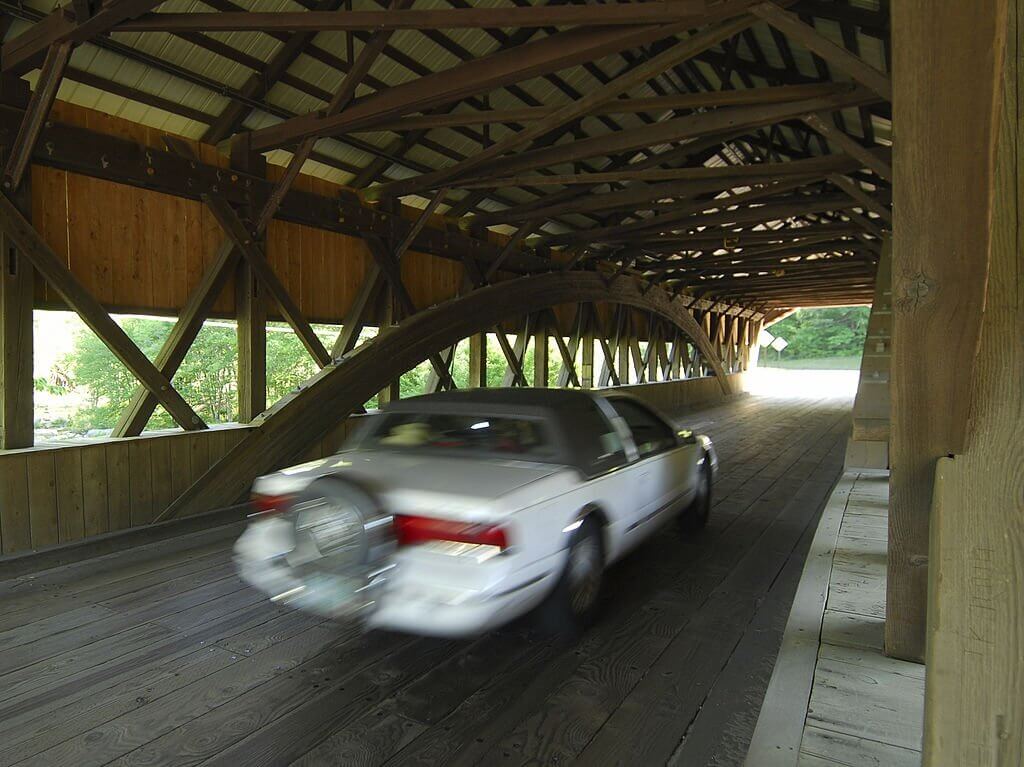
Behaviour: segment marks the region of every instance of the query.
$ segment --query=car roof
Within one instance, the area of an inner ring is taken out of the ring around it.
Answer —
[[[483,388],[461,389],[417,396],[403,399],[395,403],[393,409],[413,409],[437,404],[442,406],[450,404],[469,405],[475,404],[552,409],[582,404],[596,396],[593,392],[575,389],[518,387],[508,388]]]

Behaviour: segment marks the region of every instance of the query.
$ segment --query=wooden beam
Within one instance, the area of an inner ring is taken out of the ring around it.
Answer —
[[[366,42],[349,71],[322,114],[324,118],[330,118],[344,112],[350,105],[355,97],[356,90],[368,74],[370,69],[385,48],[391,36],[392,31],[379,31]],[[283,200],[292,187],[306,161],[312,156],[317,136],[305,136],[294,151],[285,172],[268,198],[256,222],[256,231],[262,233],[275,215]],[[412,4],[412,0],[392,0],[392,9],[403,12]],[[254,144],[254,134],[249,133],[241,137],[250,153],[258,151]]]
[[[595,106],[587,111],[587,115],[646,113],[702,109],[725,106],[777,103],[828,95],[850,90],[851,86],[843,83],[816,83],[693,93],[637,98],[618,98]],[[544,119],[552,115],[558,107],[537,106],[497,110],[466,110],[444,113],[406,116],[383,122],[371,130],[399,132],[512,123],[523,123]]]
[[[111,0],[105,3],[88,18],[77,19],[63,8],[58,8],[16,37],[5,42],[0,53],[0,68],[5,73],[23,74],[38,65],[46,52],[53,46],[68,42],[76,44],[107,33],[117,24],[146,12],[163,0]]]
[[[533,386],[540,388],[548,387],[549,361],[548,329],[543,317],[536,317],[535,323],[534,344],[534,377]]]
[[[393,298],[402,314],[406,317],[411,317],[416,314],[417,310],[401,278],[400,266],[381,238],[369,236],[366,241],[371,254],[384,275],[391,289]],[[431,354],[428,358],[436,374],[448,390],[456,388],[449,371],[448,365],[439,352]]]
[[[1020,89],[1024,79],[1024,7],[1019,0],[1011,0],[1006,20],[1002,2],[982,2],[966,8],[944,2],[929,8],[942,16],[911,30],[904,25],[920,3],[894,10],[894,44],[940,47],[957,38],[971,67],[961,72],[949,72],[951,62],[921,83],[929,89],[944,81],[943,89],[963,82],[980,91],[986,63],[971,56],[986,57],[1005,29],[1007,36],[995,172],[988,280],[977,355],[966,367],[945,370],[963,380],[957,383],[970,397],[970,433],[961,450],[937,458],[928,538],[928,591],[923,766],[1024,764],[1024,680],[1021,676],[1021,658],[1024,653],[1024,588],[1021,568],[1024,534],[1021,526],[1024,411],[1024,297],[1022,293],[1024,255],[1019,242],[1024,223],[1020,202],[1024,184],[1019,151],[1024,142]],[[897,179],[903,184],[903,160],[897,157]],[[905,222],[901,210],[899,227],[915,227],[918,221]],[[903,84],[897,74],[897,98],[904,98]],[[969,22],[971,31],[959,34],[953,29]],[[901,54],[894,63],[896,73],[905,65]],[[929,200],[921,204],[945,206],[945,201]],[[984,155],[975,151],[975,161],[981,165]],[[961,349],[954,338],[950,350]],[[929,367],[938,373],[938,360]],[[949,364],[961,363],[956,354]]]
[[[930,511],[937,458],[963,453],[972,446],[973,381],[979,369],[977,357],[986,307],[996,179],[1003,180],[998,204],[1005,205],[997,234],[1000,247],[1018,248],[1017,231],[1019,109],[1015,97],[1018,90],[1019,30],[1003,69],[1008,23],[1006,0],[993,0],[962,6],[954,2],[925,3],[911,0],[894,5],[894,121],[899,127],[899,141],[895,148],[894,208],[899,220],[893,231],[893,313],[891,484],[885,652],[898,658],[922,661],[925,653]],[[990,723],[985,733],[974,733],[956,748],[972,748],[978,737],[987,739],[993,755],[1008,743],[995,737],[998,726]],[[963,705],[980,708],[987,693],[981,686]],[[998,479],[987,474],[972,478],[980,492]],[[967,751],[959,751],[932,763],[957,763]],[[1006,369],[988,364],[983,375],[997,377]],[[1001,127],[1005,141],[996,164],[996,149]],[[967,760],[984,764],[980,750]]]
[[[809,127],[831,142],[838,151],[853,156],[859,160],[868,168],[890,183],[893,179],[893,171],[891,165],[870,149],[865,147],[833,124],[830,113],[805,115],[801,118]]]
[[[293,33],[273,54],[262,71],[252,73],[239,90],[249,98],[259,99],[265,97],[271,88],[276,84],[312,41],[316,35],[315,31]],[[241,100],[232,100],[208,127],[202,138],[203,143],[215,144],[232,135],[241,125],[245,117],[251,111],[251,107]],[[343,0],[321,0],[315,7],[317,11],[336,10]]]
[[[505,50],[372,94],[360,100],[343,113],[329,117],[314,112],[252,133],[253,149],[263,151],[312,136],[333,135],[376,126],[387,120],[453,103],[470,96],[588,61],[613,53],[653,42],[685,29],[683,25],[653,25],[636,27],[602,27],[573,29]]]
[[[576,119],[587,105],[613,99],[621,92],[620,87],[634,87],[638,83],[630,75],[639,70],[632,70],[598,91],[561,109],[552,116],[510,136],[476,155],[442,170],[383,185],[375,193],[381,196],[397,196],[452,183],[455,178],[467,179],[515,173],[600,156],[606,156],[657,145],[770,124],[824,109],[834,109],[871,103],[878,98],[862,88],[834,95],[785,103],[722,108],[678,118],[633,129],[530,150],[506,157],[500,155],[526,145],[533,139],[572,119]],[[668,49],[683,61],[699,49],[707,48],[728,37],[724,30],[730,31],[749,23],[748,17],[741,17],[688,40],[681,51]],[[663,64],[662,57],[655,58]]]
[[[266,350],[267,335],[266,316],[266,303],[254,269],[247,262],[239,267],[236,278],[236,306],[238,353],[238,422],[248,423],[265,410],[267,405]]]
[[[28,259],[43,277],[134,376],[148,388],[178,424],[187,430],[206,428],[205,424],[171,384],[170,380],[156,368],[98,302],[83,286],[5,195],[0,195],[0,228]]]
[[[547,314],[552,331],[551,335],[554,339],[562,362],[558,378],[558,387],[564,387],[570,384],[578,388],[580,383],[575,367],[575,357],[579,339],[576,329],[578,322],[578,310],[573,332],[570,338],[571,346],[567,344],[559,328],[554,314],[550,310]]]
[[[403,321],[397,329],[374,340],[366,349],[317,376],[299,393],[256,422],[247,436],[160,515],[159,520],[227,507],[248,491],[254,478],[294,459],[335,425],[356,406],[370,398],[386,384],[422,360],[428,350],[446,348],[480,329],[558,304],[605,301],[656,311],[692,336],[698,346],[709,351],[723,392],[729,393],[729,382],[716,362],[707,340],[682,301],[657,288],[642,294],[640,282],[630,279],[618,280],[611,288],[595,273],[558,271],[501,282],[472,292],[460,298],[430,307]]]
[[[507,387],[518,385],[523,386],[528,386],[529,382],[526,377],[523,369],[526,353],[531,335],[533,316],[527,315],[522,318],[521,326],[516,338],[514,346],[509,347],[505,334],[501,332],[500,326],[496,334],[507,362],[507,366],[503,380],[502,386]]]
[[[233,242],[253,269],[259,281],[273,298],[280,308],[282,315],[298,336],[303,345],[318,364],[323,367],[331,362],[331,356],[315,333],[299,307],[291,297],[268,263],[261,247],[247,230],[237,214],[223,198],[205,195],[203,199],[207,206],[226,234]]]
[[[15,243],[0,230],[0,450],[32,447],[34,440],[34,388],[33,365],[34,339],[33,315],[34,293],[34,274],[31,262],[20,253]],[[21,185],[13,196],[14,202],[25,215],[29,215],[31,208],[30,183]]]
[[[887,101],[892,101],[892,85],[888,76],[868,64],[844,47],[838,45],[822,35],[812,26],[806,24],[794,13],[784,10],[772,2],[764,2],[752,7],[751,12],[784,34],[790,39],[800,43],[826,61],[876,93]]]
[[[505,244],[500,254],[489,266],[484,275],[484,281],[488,282],[492,280],[499,269],[504,262],[519,246],[521,242],[535,230],[542,221],[536,218],[531,218],[519,227],[516,231]]]
[[[377,31],[595,26],[670,24],[686,20],[693,27],[704,21],[706,7],[704,0],[675,0],[671,3],[652,3],[619,5],[549,6],[402,10],[355,10],[327,11],[152,13],[117,26],[118,32],[170,32],[193,31],[222,32],[265,32],[298,31],[305,32],[370,30]]]
[[[355,297],[343,322],[342,327],[332,349],[332,358],[337,360],[355,348],[362,331],[369,323],[379,296],[386,284],[386,279],[379,265],[375,262],[367,266],[361,286]]]
[[[877,214],[887,223],[891,225],[893,219],[891,209],[882,203],[873,196],[865,191],[859,184],[840,173],[829,175],[829,180],[856,201],[861,204],[865,212],[869,211]]]
[[[64,41],[53,45],[48,49],[42,69],[17,135],[8,155],[4,169],[2,185],[5,192],[9,194],[19,187],[30,162],[31,156],[55,98],[71,53],[72,45],[71,41]]]
[[[487,333],[475,333],[469,336],[469,374],[468,387],[473,388],[482,388],[487,386]]]
[[[613,101],[620,95],[730,37],[753,23],[752,17],[744,15],[710,27],[671,47],[662,53],[629,70],[602,87],[592,90],[571,103],[556,109],[546,117],[507,137],[457,164],[407,180],[385,184],[378,193],[387,196],[399,196],[423,189],[430,189],[476,170],[478,175],[483,170],[494,165],[502,155],[525,146],[555,129],[583,116],[590,110]]]
[[[693,181],[715,181],[727,186],[731,181],[736,185],[787,175],[799,175],[836,170],[840,167],[847,167],[853,159],[839,154],[791,161],[715,167],[695,167],[634,170],[628,166],[620,170],[614,171],[572,174],[553,174],[549,175],[533,174],[490,178],[478,181],[453,181],[453,187],[465,189],[530,186],[592,185],[618,183],[630,181],[646,182]]]

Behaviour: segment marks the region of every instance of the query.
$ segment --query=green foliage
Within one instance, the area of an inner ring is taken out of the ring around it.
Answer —
[[[137,381],[90,330],[83,328],[76,334],[73,351],[60,361],[59,367],[68,373],[60,386],[38,382],[58,391],[73,390],[85,395],[85,403],[71,416],[69,426],[78,430],[113,428],[137,387]],[[201,330],[173,379],[173,385],[207,423],[231,422],[237,419],[237,345],[236,332],[233,326],[207,324]],[[273,324],[267,335],[267,381],[268,403],[272,403],[316,372],[317,368],[295,335],[290,332],[275,332]],[[163,321],[129,317],[121,323],[124,330],[150,359],[154,359],[171,331],[172,324]],[[172,428],[175,424],[163,408],[158,408],[147,425],[148,429]],[[330,345],[332,328],[314,328],[325,344]]]
[[[58,361],[49,379],[40,378],[35,382],[37,390],[57,394],[75,391],[84,402],[70,417],[68,426],[77,431],[113,428],[135,392],[138,382],[92,332],[83,326],[75,335],[73,350]],[[235,328],[228,323],[205,324],[173,379],[174,386],[204,420],[210,423],[234,422],[237,418],[237,341]],[[284,325],[268,323],[267,344],[267,402],[272,404],[317,372],[317,367],[294,333]],[[149,359],[154,359],[171,331],[172,324],[165,321],[141,318],[125,318],[120,325]],[[403,399],[425,393],[434,372],[429,362],[425,360],[400,378],[400,394]],[[501,387],[504,383],[507,363],[495,336],[491,333],[488,337],[486,369],[487,387]],[[468,387],[469,379],[469,343],[467,338],[458,344],[452,363],[452,374],[458,388]],[[561,358],[555,340],[549,339],[548,385],[555,387],[561,367]],[[147,430],[173,428],[175,423],[162,407],[158,407],[147,425]],[[524,356],[523,369],[528,386],[534,383],[534,347],[531,339]],[[315,327],[317,334],[329,349],[338,328]],[[365,404],[369,409],[377,406],[377,396]],[[516,338],[510,334],[507,341],[514,348]]]
[[[869,307],[834,307],[817,309],[801,309],[767,329],[774,336],[784,338],[789,344],[783,352],[783,358],[798,359],[810,359],[827,357],[858,356],[862,354],[869,313]],[[768,363],[776,354],[772,349],[764,349],[762,353]]]

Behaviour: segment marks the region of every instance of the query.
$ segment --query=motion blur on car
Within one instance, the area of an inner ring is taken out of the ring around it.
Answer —
[[[687,532],[707,524],[717,459],[709,438],[676,428],[649,406],[632,396],[572,390],[479,389],[454,391],[406,399],[367,417],[337,455],[261,476],[253,486],[251,523],[236,544],[235,557],[242,577],[277,601],[328,617],[361,621],[366,627],[448,637],[477,635],[532,612],[543,626],[554,633],[579,631],[595,619],[605,569],[671,520]]]

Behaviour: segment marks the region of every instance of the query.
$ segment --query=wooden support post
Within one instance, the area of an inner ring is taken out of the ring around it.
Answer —
[[[972,377],[997,400],[1003,396],[1020,411],[1020,390],[1010,387],[1010,360],[977,362],[982,320],[1007,308],[985,306],[992,239],[1016,255],[1018,224],[1016,209],[1019,190],[1013,175],[999,192],[1000,228],[992,226],[995,177],[1018,173],[1019,146],[1016,63],[1020,55],[1015,9],[1013,54],[1005,57],[1012,75],[1002,86],[1008,0],[987,0],[966,6],[951,0],[936,3],[910,0],[893,5],[894,119],[901,133],[894,154],[893,299],[892,406],[889,535],[885,646],[888,655],[921,662],[925,655],[930,516],[937,459],[975,448],[969,431],[974,413]],[[1004,547],[1003,533],[970,530],[971,509],[958,506],[956,527],[969,579],[988,582],[983,613],[998,622],[995,595],[1021,590],[999,571],[985,540]],[[974,748],[975,738],[987,740],[992,750],[943,755],[935,764],[1015,764],[1003,748],[1021,748],[1021,717],[996,709],[990,721],[964,717],[964,749]],[[999,470],[1009,454],[993,451],[970,482],[979,494],[996,488],[1007,472]],[[963,653],[992,649],[973,640],[982,612],[980,599],[954,603],[964,610]],[[970,688],[947,688],[968,713],[976,716],[991,690],[981,679],[969,679]],[[1001,131],[1007,140],[999,165],[994,161],[1004,94],[1008,99]],[[1008,669],[991,666],[993,685]],[[952,45],[958,50],[955,57],[946,56]],[[1015,298],[1019,302],[1019,272]]]
[[[267,320],[266,302],[263,289],[249,260],[243,260],[236,270],[236,309],[238,357],[238,422],[249,423],[267,408],[266,350]],[[242,172],[261,176],[265,176],[266,162],[262,155],[248,152],[244,143],[235,142],[232,146],[232,167]],[[252,221],[258,212],[250,206],[242,212],[248,220]],[[265,236],[260,245],[265,248]]]
[[[587,306],[584,318],[580,342],[582,347],[580,382],[582,388],[594,388],[594,355],[595,335],[593,319],[594,309],[588,305],[580,305],[581,313]]]
[[[381,292],[380,299],[382,306],[379,312],[380,319],[378,334],[386,334],[392,332],[401,319],[400,312],[394,299],[393,292],[388,288]],[[398,376],[377,393],[378,409],[401,398],[401,376]],[[431,393],[438,390],[439,380],[432,370],[425,384],[423,393]],[[443,359],[447,360],[450,358],[444,354],[450,350],[445,350],[442,354]]]
[[[475,333],[469,337],[469,377],[468,386],[472,388],[482,388],[487,386],[487,333]]]
[[[991,254],[985,307],[976,364],[951,371],[967,379],[971,396],[971,432],[964,448],[951,457],[938,458],[931,515],[923,766],[972,765],[998,767],[1024,764],[1024,606],[1022,502],[1022,468],[1024,464],[1024,300],[1024,252],[1019,245],[1024,219],[1020,203],[1024,189],[1020,149],[1024,144],[1024,121],[1021,117],[1019,95],[1024,79],[1024,2],[1011,1],[1000,129],[995,167]],[[995,3],[985,2],[970,6],[973,26],[967,43],[978,34],[980,46],[1002,20],[992,16]],[[944,2],[933,8],[955,28],[966,10]],[[904,10],[893,7],[896,22],[909,23],[917,2]],[[904,30],[928,43],[930,23],[919,31]],[[955,37],[951,34],[931,43],[935,51]]]
[[[0,231],[0,355],[0,449],[9,449],[31,447],[34,441],[33,316],[34,271],[30,261],[21,254],[13,241]],[[15,203],[27,217],[30,204],[29,185],[26,180],[14,195]]]
[[[236,277],[236,304],[238,359],[238,422],[249,423],[267,407],[266,365],[266,306],[261,288],[252,269],[246,262],[239,267]]]
[[[617,345],[618,373],[621,385],[629,385],[633,380],[630,373],[630,348],[633,331],[631,315],[633,310],[628,307],[623,307]],[[637,371],[637,383],[639,380],[639,371]]]
[[[543,316],[538,316],[535,324],[534,339],[534,377],[533,386],[540,388],[548,387],[549,361],[548,330]]]

